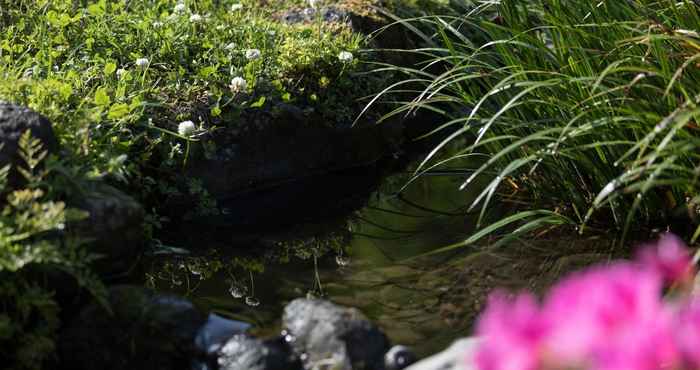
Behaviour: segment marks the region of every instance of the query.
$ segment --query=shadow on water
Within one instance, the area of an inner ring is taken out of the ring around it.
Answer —
[[[298,297],[321,296],[341,304],[357,307],[380,325],[394,342],[412,346],[421,357],[438,351],[454,339],[468,334],[488,292],[496,286],[542,289],[563,272],[610,257],[612,252],[600,252],[601,240],[577,242],[577,252],[565,238],[528,243],[500,252],[469,249],[428,257],[423,254],[464,239],[472,229],[475,215],[466,214],[464,207],[474,196],[458,190],[463,178],[450,171],[432,173],[413,182],[397,194],[409,178],[408,173],[394,174],[383,179],[381,170],[364,168],[340,172],[287,187],[284,194],[269,190],[228,200],[239,208],[229,213],[229,220],[207,220],[189,226],[193,231],[177,234],[190,236],[178,242],[191,252],[164,248],[146,262],[145,283],[154,288],[184,294],[204,308],[228,317],[252,323],[257,335],[279,334],[279,319],[285,304]],[[597,253],[589,253],[591,245],[596,245]],[[561,244],[561,248],[551,248],[552,242]]]

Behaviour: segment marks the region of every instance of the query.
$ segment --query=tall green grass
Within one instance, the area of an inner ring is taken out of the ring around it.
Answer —
[[[389,115],[405,114],[420,109],[430,109],[445,115],[445,124],[430,133],[441,133],[447,137],[428,154],[415,175],[449,164],[451,160],[472,156],[484,158],[473,172],[463,174],[463,188],[473,188],[476,178],[487,176],[489,185],[475,189],[479,194],[469,207],[480,210],[478,231],[462,245],[505,229],[510,238],[559,225],[572,225],[581,233],[591,228],[618,231],[623,239],[644,228],[674,229],[696,239],[700,233],[697,223],[698,179],[700,172],[700,130],[697,124],[700,99],[700,9],[696,1],[605,0],[595,1],[542,0],[532,1],[504,0],[474,3],[468,11],[458,16],[426,17],[397,21],[418,33],[426,47],[413,51],[427,57],[424,64],[414,68],[379,66],[378,71],[392,69],[406,73],[406,80],[382,91],[371,104],[392,95],[391,100],[405,102]],[[497,200],[525,204],[506,218],[495,219],[488,216]],[[443,149],[458,140],[463,140],[462,149],[444,160]]]

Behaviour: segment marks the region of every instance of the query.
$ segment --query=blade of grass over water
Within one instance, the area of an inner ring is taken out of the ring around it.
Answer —
[[[439,134],[443,137],[424,158],[413,175],[436,170],[465,155],[485,158],[463,183],[462,188],[477,194],[469,208],[481,207],[477,231],[467,241],[450,246],[446,250],[466,245],[494,233],[516,237],[559,225],[579,230],[619,230],[623,239],[644,230],[670,230],[698,239],[698,180],[700,173],[700,107],[700,15],[695,1],[608,0],[586,3],[570,0],[548,0],[530,1],[503,0],[477,3],[456,15],[399,19],[390,27],[405,27],[424,41],[421,66],[413,68],[392,67],[404,73],[413,93],[391,87],[378,93],[366,109],[382,100],[407,101],[391,115],[426,109],[444,112],[444,121],[419,140]],[[500,202],[516,198],[529,200],[511,215],[494,216],[488,211]],[[516,192],[503,191],[506,184]]]

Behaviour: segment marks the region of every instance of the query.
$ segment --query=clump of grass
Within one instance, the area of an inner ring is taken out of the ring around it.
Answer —
[[[332,109],[331,97],[347,107],[347,102],[320,88],[319,81],[324,80],[324,86],[347,85],[352,71],[360,64],[356,61],[348,65],[337,58],[342,51],[357,53],[363,38],[346,27],[324,26],[321,30],[311,25],[287,25],[274,18],[275,8],[263,6],[257,1],[177,1],[117,2],[101,1],[86,3],[65,0],[39,3],[25,2],[0,10],[0,98],[29,106],[51,118],[63,144],[74,151],[76,162],[93,177],[113,173],[135,171],[129,164],[141,163],[149,156],[155,143],[165,147],[198,137],[178,135],[178,123],[189,119],[197,125],[197,133],[238,125],[240,112],[247,109],[262,109],[278,100],[310,106],[318,110]],[[231,80],[237,77],[245,78],[247,85],[245,91],[231,91]],[[351,95],[344,89],[342,97]]]
[[[448,135],[423,161],[416,175],[459,158],[472,157],[483,159],[474,171],[463,174],[463,188],[473,189],[476,177],[489,177],[489,185],[476,189],[478,195],[470,208],[480,208],[480,229],[462,245],[504,229],[510,238],[564,224],[576,226],[581,233],[588,228],[619,230],[624,240],[632,231],[648,227],[663,229],[674,226],[695,240],[700,234],[697,224],[700,141],[697,119],[700,112],[700,14],[694,1],[603,0],[592,2],[545,0],[527,2],[504,0],[475,4],[461,16],[416,18],[405,22],[414,29],[431,30],[422,33],[428,46],[415,52],[430,56],[425,65],[415,69],[394,68],[408,74],[407,80],[383,91],[381,95],[394,93],[407,102],[389,115],[401,114],[418,109],[431,109],[445,114],[446,123],[432,132]],[[488,218],[495,199],[526,204],[520,212],[496,220]],[[445,160],[438,157],[444,147],[457,140],[465,140],[462,149]]]
[[[127,190],[154,213],[150,218],[157,219],[162,199],[176,193],[195,200],[203,214],[212,209],[212,201],[205,192],[186,189],[172,181],[183,167],[217,150],[213,133],[224,131],[228,137],[237,135],[258,122],[256,115],[264,115],[285,104],[295,105],[309,117],[301,124],[347,127],[362,105],[355,100],[387,77],[357,79],[356,74],[363,70],[365,37],[351,29],[344,21],[289,24],[280,19],[284,10],[308,6],[306,1],[211,0],[199,1],[155,0],[141,2],[83,2],[63,0],[46,2],[16,2],[17,6],[0,8],[0,99],[27,106],[47,116],[53,123],[71,172],[78,179],[106,179]],[[353,54],[352,60],[338,58],[343,53]]]

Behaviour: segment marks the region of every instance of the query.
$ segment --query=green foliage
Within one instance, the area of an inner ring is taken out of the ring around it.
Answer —
[[[5,281],[0,286],[0,301],[4,307],[0,314],[0,342],[3,346],[3,351],[0,351],[0,360],[10,369],[40,369],[55,351],[54,337],[60,324],[58,317],[59,309],[51,294],[44,289],[23,279]]]
[[[255,1],[208,1],[185,2],[185,10],[176,11],[177,0],[165,0],[127,3],[99,1],[81,6],[79,2],[64,0],[48,2],[15,1],[14,6],[3,9],[0,39],[0,98],[28,106],[44,114],[55,123],[62,142],[75,151],[75,164],[85,168],[95,177],[110,174],[107,164],[111,158],[136,152],[145,159],[150,153],[142,151],[152,142],[182,141],[182,137],[174,137],[179,121],[192,120],[209,130],[217,126],[234,127],[240,111],[264,101],[296,100],[305,101],[312,95],[319,76],[326,76],[334,83],[348,79],[349,68],[337,58],[339,51],[357,52],[363,40],[346,27],[325,24],[320,30],[313,24],[288,25],[276,20],[276,10],[302,2],[279,3],[279,7],[262,7]],[[228,87],[233,77],[245,77],[251,94],[234,94]],[[248,60],[245,53],[250,49],[260,49],[261,59]],[[140,57],[148,60],[148,68],[141,68],[135,63]],[[359,92],[344,102],[349,103],[364,92]],[[232,10],[231,5],[242,3],[242,9]],[[333,108],[318,104],[320,110]],[[339,96],[348,96],[343,89]]]
[[[49,118],[66,153],[67,168],[79,178],[119,180],[146,208],[158,212],[163,200],[178,197],[203,205],[197,214],[209,214],[217,210],[206,192],[191,193],[188,180],[176,185],[173,179],[182,167],[202,156],[210,157],[215,148],[212,132],[225,130],[233,137],[256,123],[255,115],[271,112],[279,103],[293,104],[309,115],[309,125],[348,126],[363,103],[357,100],[382,84],[387,76],[357,78],[367,68],[363,62],[364,37],[354,32],[344,23],[309,22],[290,25],[280,20],[281,11],[309,6],[306,1],[294,0],[261,3],[257,0],[213,0],[197,1],[155,0],[132,2],[89,1],[34,1],[18,0],[0,11],[0,99],[28,106]],[[186,137],[178,134],[178,123],[192,120],[198,129]],[[245,78],[248,87],[239,93],[229,86],[234,77]],[[337,56],[344,51],[353,53],[354,61],[344,63]],[[248,60],[245,53],[251,49],[260,50],[260,58]],[[374,0],[358,5],[365,8]],[[136,63],[145,58],[143,67]]]
[[[41,277],[45,268],[56,274],[60,271],[75,279],[78,285],[88,290],[105,305],[106,290],[88,266],[96,258],[80,247],[79,241],[61,234],[67,223],[78,221],[86,216],[82,212],[67,208],[63,202],[48,199],[44,188],[51,173],[46,166],[42,166],[47,159],[47,153],[42,147],[40,141],[31,137],[31,133],[28,129],[19,139],[19,151],[25,165],[17,169],[26,179],[26,188],[2,191],[7,194],[0,217],[0,276],[3,282],[0,286],[0,337],[0,361],[10,369],[40,369],[50,360],[55,348],[55,337],[59,324],[59,307]],[[0,182],[6,185],[9,165],[0,170]]]
[[[583,233],[584,227],[621,230],[623,237],[644,226],[677,228],[679,232],[698,235],[698,186],[700,142],[697,120],[700,109],[700,70],[696,67],[700,58],[700,15],[694,1],[611,1],[585,2],[553,0],[527,1],[504,0],[473,5],[463,16],[425,17],[405,23],[414,30],[431,29],[420,34],[436,46],[416,51],[431,58],[422,68],[399,69],[411,77],[384,93],[393,93],[410,102],[396,109],[392,114],[400,114],[417,109],[431,109],[445,114],[447,123],[434,131],[447,137],[424,160],[417,175],[459,158],[483,158],[482,164],[473,172],[463,173],[463,188],[473,189],[479,194],[470,208],[481,209],[480,224],[497,222],[483,229],[489,233],[497,232],[493,225],[506,227],[510,238],[562,224],[575,225]],[[495,199],[527,204],[522,214],[497,221],[488,218]],[[461,150],[444,162],[438,158],[450,142],[465,140]],[[490,179],[487,187],[474,189],[477,177]]]

